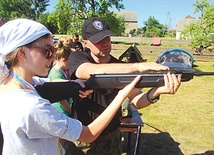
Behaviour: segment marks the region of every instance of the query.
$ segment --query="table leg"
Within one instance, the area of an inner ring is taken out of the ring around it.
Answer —
[[[140,141],[141,127],[142,126],[138,126],[137,130],[136,141],[135,145],[134,154],[135,155],[139,154],[139,149]]]

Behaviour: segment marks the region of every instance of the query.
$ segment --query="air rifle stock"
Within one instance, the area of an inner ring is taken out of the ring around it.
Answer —
[[[164,85],[164,74],[167,74],[165,73],[145,73],[129,74],[126,73],[122,74],[92,74],[90,78],[85,82],[86,87],[92,89],[98,89],[111,88],[120,89],[124,87],[132,81],[137,75],[141,75],[141,79],[140,80],[136,85],[135,87],[137,88],[154,87],[159,87]],[[189,81],[195,77],[193,76],[205,76],[214,75],[214,72],[188,72],[172,71],[176,76],[181,75],[182,81],[182,82],[186,82]]]

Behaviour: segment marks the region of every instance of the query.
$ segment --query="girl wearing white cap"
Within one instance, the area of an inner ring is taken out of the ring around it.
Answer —
[[[134,89],[134,86],[141,77],[138,77],[129,85],[119,92],[108,108],[93,122],[87,126],[84,126],[77,120],[70,118],[59,112],[52,106],[48,100],[42,98],[37,92],[33,86],[35,82],[34,75],[45,76],[47,75],[51,64],[54,60],[53,53],[54,55],[52,36],[51,32],[43,25],[34,21],[26,19],[17,19],[5,23],[0,29],[0,96],[1,100],[0,105],[2,107],[0,110],[0,119],[1,127],[4,139],[3,155],[15,154],[18,155],[29,155],[33,154],[46,155],[55,155],[64,154],[64,150],[59,143],[59,138],[65,139],[69,141],[77,141],[91,142],[97,138],[98,136],[111,120],[125,98],[139,90]],[[86,97],[90,92],[85,92]]]

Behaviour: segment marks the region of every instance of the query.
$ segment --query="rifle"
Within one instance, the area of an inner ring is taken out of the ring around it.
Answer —
[[[79,96],[79,90],[86,91],[84,90],[88,90],[86,88],[82,88],[78,83],[72,82],[45,82],[44,84],[40,85],[38,85],[34,86],[37,91],[40,95],[42,97],[49,100],[51,103],[60,101],[66,99],[71,98],[71,97],[75,99],[76,100],[81,100],[81,98]]]
[[[154,87],[159,87],[164,85],[164,74],[167,74],[165,73],[141,73],[131,74],[123,73],[121,74],[92,74],[90,78],[85,82],[85,84],[87,88],[96,89],[110,88],[121,89],[131,82],[136,76],[141,75],[141,79],[140,80],[136,85],[135,87],[137,88]],[[174,71],[170,71],[173,73],[177,76],[181,75],[181,81],[184,82],[190,81],[195,76],[205,76],[214,75],[214,72],[192,72]]]
[[[141,75],[141,77],[140,81],[136,84],[135,88],[155,87],[159,87],[164,85],[164,74],[167,74],[165,73],[145,73],[129,74],[125,73],[123,74],[94,74],[87,80],[85,82],[86,87],[82,88],[79,84],[72,82],[46,82],[42,85],[39,85],[35,86],[35,87],[37,91],[43,98],[47,99],[51,102],[56,102],[71,97],[77,100],[82,100],[79,96],[79,90],[86,91],[84,90],[93,89],[108,89],[106,88],[120,89],[124,87],[132,81],[137,75]],[[181,75],[182,79],[182,82],[190,81],[195,76],[203,76],[214,75],[214,72],[186,72],[174,71],[173,73],[177,75],[175,76]]]

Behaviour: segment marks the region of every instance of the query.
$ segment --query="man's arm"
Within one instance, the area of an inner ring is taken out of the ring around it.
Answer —
[[[113,73],[128,73],[141,72],[156,71],[165,70],[169,70],[169,68],[160,64],[158,64],[154,62],[150,62],[132,63],[115,63],[97,64],[92,63],[86,62],[88,63],[84,63],[79,66],[76,71],[76,76],[81,79],[88,79],[90,76],[90,74],[94,74]]]

